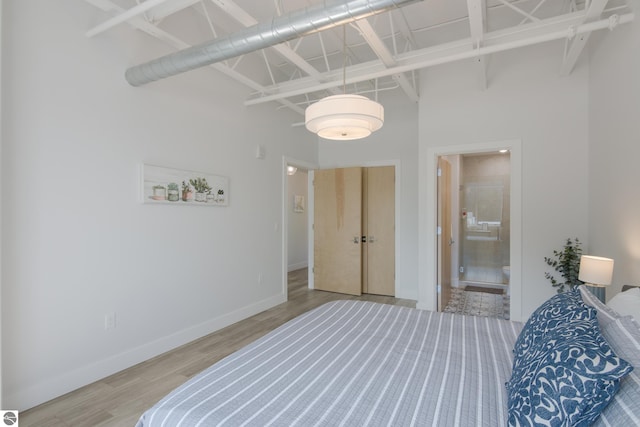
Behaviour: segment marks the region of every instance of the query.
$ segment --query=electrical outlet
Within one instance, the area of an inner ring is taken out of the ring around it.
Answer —
[[[105,330],[115,329],[116,325],[116,312],[112,312],[105,315],[105,322],[104,324]]]

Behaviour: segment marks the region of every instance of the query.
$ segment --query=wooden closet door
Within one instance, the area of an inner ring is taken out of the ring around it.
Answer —
[[[362,168],[357,167],[314,171],[314,289],[356,295],[362,295],[362,259],[360,239],[362,235]]]
[[[364,219],[363,223],[364,231],[367,240],[364,246],[363,292],[371,294],[394,296],[395,292],[395,166],[385,166],[383,167],[372,167],[364,169],[365,187],[363,202]]]

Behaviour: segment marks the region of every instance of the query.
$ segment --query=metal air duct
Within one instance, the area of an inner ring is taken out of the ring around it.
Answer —
[[[257,24],[230,35],[188,48],[130,68],[125,73],[126,80],[133,86],[139,86],[147,83],[245,54],[364,18],[422,0],[353,0],[326,2],[274,18],[269,22]]]

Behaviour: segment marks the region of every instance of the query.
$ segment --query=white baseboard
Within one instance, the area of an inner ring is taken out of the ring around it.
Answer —
[[[230,325],[273,307],[286,301],[285,295],[277,295],[185,329],[167,336],[73,370],[45,379],[38,383],[4,394],[3,407],[11,408],[22,411],[26,410],[130,367]]]
[[[302,262],[296,263],[289,265],[288,266],[288,272],[294,271],[297,270],[308,267],[308,261],[304,261]]]

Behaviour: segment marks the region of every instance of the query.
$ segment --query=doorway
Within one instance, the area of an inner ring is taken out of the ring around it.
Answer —
[[[476,153],[460,155],[460,185],[459,197],[461,209],[460,219],[459,272],[459,282],[461,286],[474,286],[504,290],[509,295],[510,245],[510,153],[506,151],[502,153]]]
[[[510,154],[508,150],[497,152],[465,153],[438,157],[438,222],[439,226],[438,261],[438,310],[441,311],[509,319],[510,221]]]
[[[511,140],[456,146],[434,147],[426,149],[426,174],[421,182],[420,195],[421,227],[420,250],[423,255],[419,268],[419,293],[418,308],[430,310],[443,310],[443,306],[438,306],[440,287],[439,269],[442,256],[438,252],[442,231],[438,217],[438,160],[443,157],[449,158],[452,168],[451,224],[450,228],[453,244],[451,248],[451,284],[453,292],[465,286],[476,286],[485,291],[501,292],[509,297],[508,317],[513,320],[520,320],[522,316],[521,286],[522,222],[521,190],[522,186],[522,149],[520,140]],[[494,201],[488,204],[494,206],[496,198],[500,195],[499,186],[488,177],[476,183],[469,182],[469,200],[463,199],[465,188],[460,170],[464,158],[471,158],[470,163],[481,159],[473,159],[473,154],[478,157],[504,154],[497,152],[502,149],[508,150],[510,173],[508,177],[502,179],[502,208],[489,212],[478,196],[494,195]],[[503,257],[496,258],[490,266],[482,266],[480,258],[472,259],[473,253],[464,249],[464,244],[469,249],[474,248],[467,243],[477,244],[503,245],[495,251]],[[501,214],[500,227],[496,218],[484,218],[496,214]],[[472,208],[463,205],[463,203],[474,203]],[[473,218],[464,214],[473,211]],[[508,221],[503,217],[508,213]]]
[[[305,168],[288,164],[286,168],[287,194],[285,200],[286,234],[287,257],[284,261],[286,262],[287,293],[292,289],[300,289],[302,283],[308,283],[308,210],[307,206],[308,200],[308,172]],[[294,295],[287,295],[288,299],[297,297]]]
[[[287,165],[287,190],[286,203],[287,221],[285,225],[287,228],[287,259],[285,260],[287,264],[287,272],[295,271],[307,268],[308,262],[308,171],[301,167]]]
[[[312,188],[310,184],[310,179],[313,174],[313,170],[317,168],[317,164],[282,156],[282,212],[282,226],[275,224],[275,230],[281,229],[282,249],[282,301],[288,301],[289,280],[292,276],[294,281],[302,281],[306,283],[311,279],[309,259],[310,246],[309,242],[312,237],[310,230],[310,221],[312,217],[313,203]],[[298,276],[307,274],[306,278]]]

